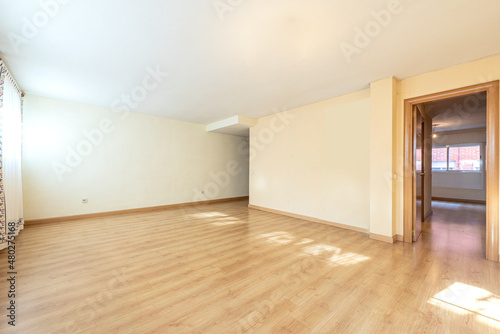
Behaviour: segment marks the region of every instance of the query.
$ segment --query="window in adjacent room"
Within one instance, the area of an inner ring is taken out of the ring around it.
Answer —
[[[481,171],[482,167],[481,150],[481,144],[462,144],[460,145],[447,145],[443,147],[433,147],[432,152],[432,170],[435,171]]]

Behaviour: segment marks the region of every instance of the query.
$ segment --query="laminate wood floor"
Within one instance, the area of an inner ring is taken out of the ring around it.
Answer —
[[[7,325],[7,317],[1,316],[0,333],[337,333],[500,333],[500,264],[484,260],[484,226],[485,206],[434,202],[434,215],[430,222],[424,224],[421,239],[414,245],[399,243],[392,245],[370,239],[365,234],[251,209],[243,201],[136,214],[129,214],[67,222],[28,226],[17,239],[17,316],[15,329]],[[7,305],[7,279],[0,281],[2,315]],[[0,251],[0,273],[7,273],[7,252]]]

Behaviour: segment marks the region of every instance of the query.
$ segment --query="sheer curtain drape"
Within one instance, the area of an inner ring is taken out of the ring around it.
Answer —
[[[22,130],[22,94],[14,82],[3,62],[0,59],[0,224],[1,232],[0,239],[0,249],[6,247],[9,235],[17,235],[24,225],[22,187],[21,160]]]

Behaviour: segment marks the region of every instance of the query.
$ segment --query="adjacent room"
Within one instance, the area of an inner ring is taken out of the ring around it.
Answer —
[[[440,248],[445,243],[447,248],[459,250],[468,254],[474,254],[486,257],[486,174],[485,165],[487,138],[486,130],[487,110],[487,97],[485,93],[477,93],[457,97],[441,99],[419,105],[418,110],[423,114],[421,130],[417,135],[421,138],[416,149],[417,193],[417,207],[416,218],[422,222],[421,232],[422,242],[431,241]],[[414,235],[417,240],[420,235]],[[448,245],[444,240],[449,240]]]
[[[499,244],[500,170],[500,1],[363,0],[359,1],[195,1],[0,1],[0,309],[0,333],[496,333],[500,331],[500,248]]]

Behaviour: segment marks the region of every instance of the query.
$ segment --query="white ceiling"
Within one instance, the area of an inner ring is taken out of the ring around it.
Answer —
[[[372,81],[392,76],[400,79],[500,53],[500,0],[401,0],[400,11],[395,11],[378,31],[374,30],[368,45],[363,47],[347,61],[341,49],[342,43],[352,44],[358,29],[377,29],[372,12],[385,11],[394,0],[277,0],[273,1],[253,0],[143,1],[119,0],[48,0],[40,2],[32,0],[0,0],[0,54],[26,93],[108,107],[112,106],[115,100],[134,91],[139,97],[148,68],[168,72],[159,86],[153,89],[154,82],[147,81],[151,89],[132,111],[206,124],[239,115],[255,118],[366,88]],[[53,16],[44,16],[42,2],[59,4],[57,10],[52,6]],[[14,49],[9,37],[19,39],[23,34],[23,25],[26,38]],[[40,25],[37,32],[29,31],[27,21]],[[225,11],[222,16],[216,9],[216,4]]]
[[[428,116],[432,118],[432,123],[435,132],[451,131],[460,130],[480,128],[486,128],[486,122],[487,98],[485,92],[477,94],[474,94],[442,100],[425,104],[425,111]]]

